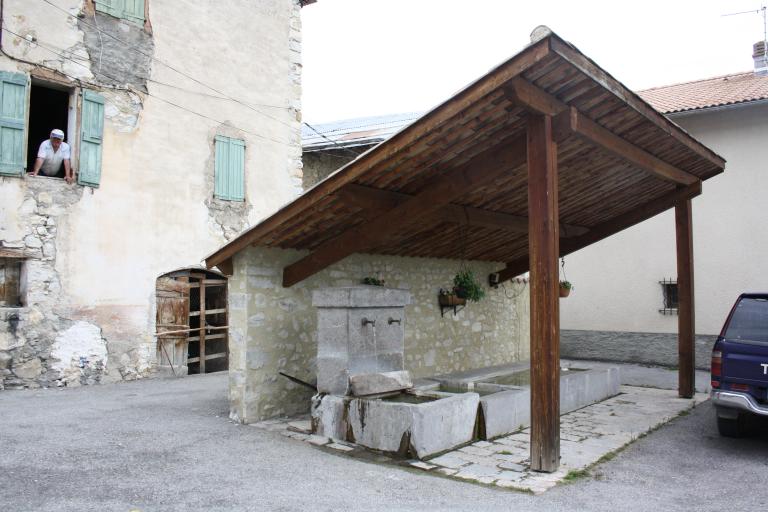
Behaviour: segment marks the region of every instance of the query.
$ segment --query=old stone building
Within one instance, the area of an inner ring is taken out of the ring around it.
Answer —
[[[165,328],[198,326],[198,371],[205,371],[204,337],[209,326],[226,324],[226,304],[216,305],[226,293],[204,293],[205,284],[226,288],[225,276],[198,270],[201,258],[251,224],[301,192],[300,103],[300,9],[303,2],[292,0],[171,2],[160,0],[6,0],[3,4],[0,73],[0,388],[87,384],[148,376],[177,356],[157,348],[157,302],[173,313]],[[65,131],[76,181],[71,184],[59,177],[31,176],[39,147],[54,127]],[[216,351],[226,354],[226,334],[218,333],[225,346]]]

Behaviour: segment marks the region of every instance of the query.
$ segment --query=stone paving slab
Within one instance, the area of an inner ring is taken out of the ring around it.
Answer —
[[[707,399],[708,394],[698,393],[691,399],[679,399],[675,391],[643,387],[621,386],[619,395],[561,416],[561,462],[559,470],[553,473],[538,473],[530,470],[530,428],[489,441],[479,441],[445,453],[425,461],[406,461],[409,467],[459,480],[491,485],[501,488],[541,493],[563,481],[570,473],[583,470],[600,461],[602,457],[617,450]],[[271,431],[278,431],[291,438],[341,451],[352,456],[364,451],[347,443],[322,437],[295,432],[297,426],[305,426],[305,418],[292,418],[283,420],[270,420],[252,425]],[[397,460],[384,457],[378,459],[397,464],[404,464]]]

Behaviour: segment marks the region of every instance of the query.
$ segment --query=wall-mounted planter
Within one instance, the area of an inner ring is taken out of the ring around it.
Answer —
[[[443,316],[446,309],[453,309],[454,315],[458,313],[462,309],[466,306],[467,298],[462,298],[455,294],[444,294],[442,293],[438,295],[439,303],[441,310],[441,316]]]
[[[565,298],[569,296],[572,288],[568,288],[561,286],[559,288],[559,297],[561,298]]]

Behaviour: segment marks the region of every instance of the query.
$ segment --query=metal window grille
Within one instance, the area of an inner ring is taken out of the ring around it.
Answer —
[[[675,279],[664,279],[658,283],[661,285],[663,294],[663,308],[659,309],[659,312],[665,315],[669,314],[673,315],[678,313],[678,308],[679,304],[678,299],[678,285]]]

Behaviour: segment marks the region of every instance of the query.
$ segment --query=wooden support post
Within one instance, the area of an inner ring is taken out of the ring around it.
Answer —
[[[199,332],[199,374],[205,374],[205,367],[206,361],[205,357],[206,313],[205,301],[206,293],[206,287],[204,278],[200,280],[199,296],[200,304],[200,316],[199,320],[201,328]]]
[[[531,384],[531,469],[535,471],[552,472],[558,470],[560,457],[559,440],[560,415],[559,410],[559,271],[558,267],[559,245],[558,181],[557,168],[557,146],[552,137],[552,120],[550,116],[530,115],[527,128],[528,198],[529,222],[530,294]]]
[[[694,396],[695,370],[695,352],[694,348],[695,328],[694,277],[691,199],[677,203],[675,210],[676,242],[677,251],[678,315],[679,396],[683,398],[690,398]]]

